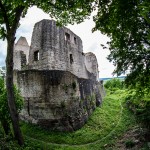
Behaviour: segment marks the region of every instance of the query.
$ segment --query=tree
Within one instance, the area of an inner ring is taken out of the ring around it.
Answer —
[[[76,22],[78,23],[83,21],[83,19],[88,17],[92,11],[96,8],[97,4],[97,0],[79,0],[75,1],[71,0],[50,0],[52,1],[47,0],[43,1],[44,0],[0,0],[0,37],[7,40],[7,48],[6,67],[6,71],[7,73],[6,78],[6,82],[8,101],[9,108],[14,132],[15,139],[17,139],[19,144],[23,146],[23,139],[19,126],[19,119],[15,104],[15,100],[13,88],[13,54],[15,38],[16,31],[19,25],[19,21],[21,17],[25,17],[25,15],[27,12],[28,8],[32,6],[36,6],[40,8],[50,15],[51,17],[55,17],[58,21],[59,19],[59,24],[63,24]]]
[[[150,91],[150,80],[149,76],[150,72],[150,0],[100,0],[99,3],[97,16],[93,17],[96,24],[94,30],[99,30],[103,33],[110,37],[111,42],[107,42],[110,48],[110,54],[108,57],[109,60],[113,62],[117,69],[113,72],[119,75],[129,70],[129,74],[127,75],[126,82],[129,85],[131,85],[137,88],[141,91],[147,86]]]

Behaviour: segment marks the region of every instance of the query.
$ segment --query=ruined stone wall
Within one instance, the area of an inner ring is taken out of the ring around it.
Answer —
[[[21,55],[19,51],[16,52],[16,50],[13,54],[13,62],[14,64],[13,69],[16,70],[21,70]]]
[[[86,53],[85,54],[85,65],[87,70],[91,73],[93,73],[96,78],[97,81],[99,81],[99,77],[98,64],[96,56],[92,53],[90,52]]]
[[[98,72],[98,67],[96,57],[93,53],[84,54],[81,39],[71,31],[64,27],[60,27],[56,26],[56,22],[52,20],[43,20],[35,24],[33,32],[29,54],[29,59],[27,58],[27,41],[23,38],[19,39],[15,46],[14,59],[14,82],[20,90],[22,95],[24,99],[24,107],[20,115],[21,119],[26,121],[40,125],[43,127],[53,130],[66,131],[73,131],[78,129],[82,127],[85,123],[95,108],[101,104],[102,99],[102,95],[100,91],[101,84],[99,83]],[[29,63],[25,62],[29,60]]]
[[[60,27],[56,26],[56,22],[52,20],[43,20],[37,23],[36,22],[33,32],[31,45],[29,57],[29,67],[30,69],[49,70],[60,70],[69,71],[77,76],[81,78],[88,78],[87,71],[85,67],[82,43],[81,39],[71,31],[68,29],[64,27]]]
[[[26,53],[25,55],[23,51],[15,51],[13,54],[13,62],[14,64],[13,69],[16,70],[20,70],[24,69],[25,65],[26,67],[27,62],[26,57]]]
[[[25,37],[20,37],[16,44],[14,46],[13,61],[14,64],[13,69],[16,70],[21,70],[23,67],[24,66],[28,64],[29,50],[30,47],[29,46]]]
[[[84,79],[79,78],[69,72],[64,71],[48,70],[43,71],[39,70],[27,70],[25,71],[19,71],[15,74],[17,74],[17,83],[16,83],[20,90],[21,94],[24,98],[25,102],[24,108],[20,116],[24,120],[33,123],[38,124],[42,126],[53,130],[66,131],[72,131],[76,130],[80,128],[84,125],[88,118],[96,107],[96,105],[100,105],[102,99],[99,90],[98,86],[98,82],[93,82],[92,80]]]

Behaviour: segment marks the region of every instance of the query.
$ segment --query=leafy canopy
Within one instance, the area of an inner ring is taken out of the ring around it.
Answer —
[[[39,0],[0,0],[0,37],[3,38],[3,39],[8,37],[9,32],[14,32],[15,35],[14,29],[15,31],[18,26],[20,25],[15,23],[20,20],[20,17],[25,17],[26,14],[28,9],[29,8],[33,6],[38,6],[36,7],[40,8],[47,13],[52,17],[55,17],[58,21],[59,24],[65,24],[69,23],[72,24],[75,22],[79,23],[80,22],[81,22],[90,15],[92,11],[96,9],[97,4],[97,0],[75,0],[77,1],[71,0],[50,0],[52,1],[46,0],[47,1]]]
[[[112,41],[108,42],[110,49],[110,54],[108,57],[109,60],[113,62],[116,67],[114,73],[118,73],[116,74],[119,75],[128,71],[130,72],[127,77],[126,82],[129,85],[140,85],[137,87],[150,87],[149,83],[150,79],[149,77],[150,73],[150,0],[99,0],[98,14],[94,18],[96,25],[94,30],[99,30],[103,33],[109,36]]]

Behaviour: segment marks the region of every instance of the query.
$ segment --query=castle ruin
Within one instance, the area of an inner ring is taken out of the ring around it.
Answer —
[[[57,26],[55,20],[45,20],[45,19],[35,24],[32,36],[31,44],[30,48],[25,38],[21,37],[15,45],[14,52],[14,82],[19,88],[24,99],[24,107],[20,115],[21,119],[41,126],[52,130],[67,131],[73,131],[78,129],[82,127],[86,122],[96,107],[100,105],[102,100],[102,87],[99,82],[98,69],[98,65],[96,57],[93,53],[83,53],[82,39],[75,34],[70,30],[65,27],[61,27]]]

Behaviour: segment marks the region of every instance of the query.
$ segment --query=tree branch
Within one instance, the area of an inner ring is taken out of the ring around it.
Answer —
[[[15,17],[13,21],[12,28],[11,26],[11,31],[10,32],[14,35],[15,35],[19,22],[20,18],[22,13],[25,8],[25,6],[18,6],[15,11]]]
[[[4,21],[6,25],[7,33],[10,29],[9,22],[5,8],[3,5],[1,0],[0,1],[0,8],[2,12]]]
[[[63,11],[67,9],[65,7],[66,7],[66,5],[61,5],[61,7],[58,6],[58,5],[56,5],[57,4],[50,1],[47,2],[47,6],[50,6],[58,10],[58,11]],[[39,7],[40,8],[43,9],[41,6],[42,2],[37,2],[37,7]],[[60,3],[63,3],[60,1]],[[34,5],[34,4],[33,4]],[[62,7],[63,6],[63,7]],[[65,6],[65,7],[64,6]]]

